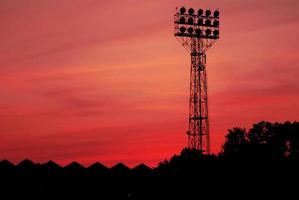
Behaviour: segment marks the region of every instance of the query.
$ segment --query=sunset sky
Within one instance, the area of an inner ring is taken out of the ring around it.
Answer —
[[[211,144],[213,153],[217,153],[221,148],[227,129],[235,126],[248,127],[253,123],[263,120],[275,121],[298,120],[299,112],[299,0],[221,0],[189,1],[167,0],[31,0],[0,0],[0,159],[8,159],[16,163],[27,157],[36,162],[44,162],[51,159],[63,165],[76,160],[87,166],[98,160],[110,167],[120,161],[130,166],[143,162],[152,166],[180,151],[187,143],[190,56],[174,37],[173,28],[173,18],[176,6],[214,9],[219,8],[221,17],[220,40],[207,52],[207,64]]]

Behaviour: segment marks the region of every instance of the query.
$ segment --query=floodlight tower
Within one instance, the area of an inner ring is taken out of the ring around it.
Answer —
[[[174,18],[174,26],[175,36],[186,50],[190,53],[191,57],[190,86],[189,111],[189,128],[187,132],[188,138],[188,148],[200,150],[204,154],[210,154],[209,128],[208,107],[207,82],[206,61],[206,52],[219,38],[219,10],[214,11],[213,16],[210,10],[204,10],[200,9],[195,13],[194,8],[189,8],[187,12],[185,6],[176,11]]]

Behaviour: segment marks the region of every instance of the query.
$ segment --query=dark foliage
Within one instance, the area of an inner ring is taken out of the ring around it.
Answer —
[[[226,136],[226,140],[223,146],[223,150],[221,154],[225,159],[240,160],[283,160],[298,160],[299,144],[298,146],[299,136],[299,122],[272,123],[264,121],[252,125],[254,126],[247,131],[243,128],[237,128],[229,129]]]

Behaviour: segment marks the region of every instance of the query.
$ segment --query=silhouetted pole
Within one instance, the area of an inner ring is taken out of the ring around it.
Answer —
[[[207,77],[206,66],[206,52],[219,38],[219,11],[215,10],[212,17],[210,9],[205,11],[199,9],[196,14],[193,8],[188,8],[188,14],[185,7],[181,7],[179,11],[177,11],[174,17],[175,35],[186,50],[190,53],[191,57],[190,86],[189,113],[189,128],[187,132],[188,138],[188,148],[200,150],[203,153],[210,154],[209,124],[208,111]]]

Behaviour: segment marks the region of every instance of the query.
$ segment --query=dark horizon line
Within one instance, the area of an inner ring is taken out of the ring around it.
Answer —
[[[58,167],[63,169],[68,168],[74,166],[78,167],[76,168],[88,169],[96,165],[100,165],[104,168],[108,169],[112,169],[116,167],[123,167],[132,170],[136,168],[141,166],[144,167],[151,169],[153,169],[153,167],[151,167],[142,162],[141,163],[134,166],[135,167],[130,167],[123,163],[124,162],[119,162],[109,167],[102,163],[98,161],[96,161],[88,166],[85,166],[76,161],[72,161],[69,163],[63,166],[52,160],[51,159],[46,162],[41,162],[43,163],[38,162],[34,162],[31,160],[27,158],[23,160],[16,164],[15,163],[8,160],[9,159],[4,159],[0,160],[0,168],[2,164],[10,165],[12,167],[22,167],[23,164],[25,164],[25,167],[30,166],[36,166],[36,167],[40,166],[55,165]]]

